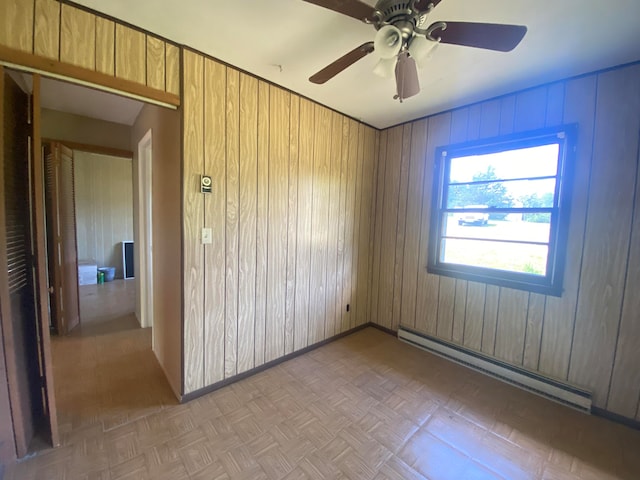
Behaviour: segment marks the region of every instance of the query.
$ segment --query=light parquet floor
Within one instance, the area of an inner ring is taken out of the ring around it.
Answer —
[[[369,328],[183,405],[165,405],[140,417],[129,417],[119,425],[90,421],[92,404],[86,404],[87,418],[65,428],[63,446],[8,468],[7,479],[96,479],[107,480],[132,479],[339,479],[412,480],[567,479],[599,480],[640,478],[640,432],[560,406],[413,348],[373,328]],[[134,364],[149,362],[141,356],[118,365],[128,382],[145,382]],[[78,362],[86,352],[78,351]],[[95,407],[103,403],[97,396]]]

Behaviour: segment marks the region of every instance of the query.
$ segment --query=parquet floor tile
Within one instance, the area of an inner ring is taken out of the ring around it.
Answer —
[[[74,360],[58,355],[55,366],[57,376],[76,376],[84,381],[57,387],[63,446],[7,467],[6,479],[120,480],[124,479],[289,480],[521,480],[640,480],[640,432],[560,406],[401,343],[376,329],[369,328],[182,405],[176,403],[150,350],[150,335],[142,329],[119,331],[84,338],[80,336],[64,339],[74,347]],[[136,363],[132,368],[123,368],[129,362]],[[109,330],[104,322],[99,331]]]

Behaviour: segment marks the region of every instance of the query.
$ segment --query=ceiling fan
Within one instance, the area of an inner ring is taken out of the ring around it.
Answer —
[[[505,52],[513,50],[520,42],[528,30],[525,26],[466,22],[446,22],[438,21],[426,27],[427,15],[443,0],[378,0],[375,8],[359,0],[303,0],[311,3],[354,18],[374,26],[377,32],[373,41],[366,42],[347,53],[309,78],[312,83],[323,84],[344,70],[369,54],[373,53],[379,58],[373,73],[383,77],[391,77],[395,72],[397,93],[393,98],[402,101],[419,93],[420,89],[417,68],[422,68],[439,43],[460,45]]]

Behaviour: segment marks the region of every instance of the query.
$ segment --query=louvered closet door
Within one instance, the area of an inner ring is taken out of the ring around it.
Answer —
[[[43,396],[39,360],[32,253],[29,148],[28,97],[9,76],[3,74],[2,154],[0,181],[3,187],[2,202],[0,206],[0,303],[2,310],[2,329],[9,382],[9,389],[16,446],[18,457],[26,454],[29,443],[34,434],[35,427],[44,417]]]
[[[47,210],[50,285],[53,289],[51,296],[51,302],[54,325],[57,329],[59,334],[66,334],[80,324],[78,286],[77,243],[76,235],[75,180],[73,151],[62,144],[54,142],[47,146],[45,152],[45,183]]]

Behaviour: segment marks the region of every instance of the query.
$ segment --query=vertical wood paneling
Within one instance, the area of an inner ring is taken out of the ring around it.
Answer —
[[[146,36],[146,82],[147,86],[160,90],[165,90],[165,42],[158,38],[151,36]]]
[[[3,15],[0,19],[0,44],[15,49],[31,53],[33,49],[33,37],[34,3],[31,1],[17,0],[3,0]]]
[[[407,200],[411,154],[412,124],[405,124],[403,128],[402,148],[401,157],[400,180],[396,227],[394,276],[392,313],[391,322],[391,329],[397,330],[399,324],[402,298],[402,286],[404,262],[404,256],[405,236],[407,216]]]
[[[3,4],[3,17],[0,22],[0,45],[57,61],[125,79],[176,95],[180,94],[180,66],[179,61],[180,49],[174,45],[165,44],[164,40],[138,31],[57,0],[5,0]]]
[[[524,350],[523,365],[527,368],[534,370],[538,370],[542,325],[544,315],[545,301],[546,297],[543,295],[530,293],[526,325],[526,332]]]
[[[357,313],[356,325],[361,325],[369,322],[368,313],[368,301],[370,272],[371,244],[371,229],[373,222],[373,173],[376,138],[373,128],[365,127],[364,150],[362,173],[362,196],[360,212],[359,242],[358,269],[358,282],[356,303],[357,305]]]
[[[96,23],[95,16],[87,12],[70,6],[66,4],[62,4],[61,19],[60,44],[60,61],[92,70],[95,68],[96,50],[96,45],[95,41],[96,35]]]
[[[545,310],[539,364],[540,372],[557,378],[566,379],[568,372],[581,268],[585,226],[589,192],[594,126],[597,80],[595,75],[567,81],[564,109],[564,123],[578,123],[579,129],[575,159],[572,197],[568,239],[570,247],[567,249],[563,287],[564,291],[562,297],[548,297]]]
[[[326,264],[327,247],[327,233],[329,190],[327,179],[330,173],[330,145],[329,141],[331,112],[324,107],[316,106],[315,111],[314,152],[314,167],[311,234],[312,243],[310,283],[309,332],[309,345],[324,339],[325,326]]]
[[[474,350],[480,351],[482,346],[482,339],[484,312],[486,285],[481,283],[469,281],[467,287],[467,292],[465,310],[465,325],[463,339],[463,345]]]
[[[226,101],[227,69],[218,63],[205,58],[204,65],[204,153],[204,169],[201,173],[212,176],[212,193],[203,197],[201,193],[195,193],[204,203],[204,226],[212,229],[212,244],[204,246],[203,284],[200,288],[204,289],[204,384],[208,385],[224,379],[226,371],[227,348],[227,333],[225,308],[226,304],[226,167],[225,155],[227,151],[226,142]]]
[[[596,113],[596,122],[589,204],[575,330],[569,373],[569,381],[594,389],[594,400],[597,405],[605,404],[607,396],[619,326],[629,245],[637,162],[640,101],[640,66],[636,65],[628,70],[616,70],[599,74]],[[598,352],[598,362],[592,362],[594,347]],[[611,159],[615,159],[615,169],[611,169]]]
[[[427,120],[421,120],[413,123],[411,143],[411,155],[409,163],[407,199],[407,216],[404,240],[404,258],[401,307],[399,320],[406,326],[415,327],[416,297],[416,292],[418,272],[421,268],[419,260],[420,222],[424,201],[424,196],[429,194],[429,189],[425,192],[423,188],[424,167],[426,162],[425,155],[427,135]]]
[[[502,359],[515,364],[522,364],[529,294],[527,292],[505,288],[501,288],[501,292],[498,309],[497,331],[495,349],[495,356]]]
[[[346,174],[345,221],[343,270],[343,284],[342,305],[341,309],[342,313],[342,331],[349,330],[351,323],[352,312],[346,312],[346,305],[351,303],[352,285],[352,279],[351,270],[353,263],[354,212],[355,204],[355,180],[357,164],[359,134],[359,125],[354,121],[348,120],[349,132],[349,136],[347,156],[344,160],[347,169]]]
[[[495,344],[497,327],[498,311],[498,307],[500,299],[500,288],[493,285],[487,285],[486,287],[484,311],[484,317],[482,337],[481,348],[482,352],[493,356],[495,352]]]
[[[165,86],[168,93],[179,95],[180,91],[180,49],[176,46],[172,44],[166,43],[165,48],[165,56],[166,54],[165,63]]]
[[[371,311],[370,313],[371,321],[380,325],[382,323],[378,307],[380,288],[380,273],[382,242],[382,226],[384,198],[385,189],[384,186],[386,167],[386,155],[389,130],[385,130],[381,133],[379,143],[377,163],[376,190],[376,213],[374,233],[374,250],[372,266],[372,278]]]
[[[365,128],[363,124],[358,123],[358,145],[357,150],[356,165],[354,169],[355,176],[354,181],[353,227],[351,262],[351,290],[350,295],[349,328],[356,327],[358,312],[357,293],[359,286],[359,273],[358,268],[360,252],[359,249],[360,245],[359,242],[360,232],[362,192],[362,170],[364,154],[365,136]]]
[[[539,129],[543,127],[545,123],[547,107],[547,87],[544,86],[522,92],[516,96],[516,104],[514,122],[514,131],[523,131]]]
[[[633,225],[625,284],[625,291],[613,372],[607,405],[607,409],[629,418],[634,418],[640,397],[640,350],[637,345],[640,337],[640,296],[636,292],[640,292],[640,153],[637,160],[637,173],[635,189],[635,199]]]
[[[338,278],[342,273],[342,263],[338,264],[338,243],[341,193],[342,143],[342,116],[332,111],[331,118],[331,127],[330,138],[331,142],[330,163],[329,208],[327,266],[326,324],[326,336],[331,337],[339,330],[340,322],[336,319],[341,317],[341,302],[336,301],[338,297],[342,298],[342,291],[335,288],[338,282]]]
[[[479,133],[479,138],[487,138],[498,135],[501,118],[501,100],[494,100],[481,103],[481,117]]]
[[[436,333],[438,337],[451,341],[453,334],[453,327],[456,283],[456,279],[448,277],[441,277],[439,281],[439,286],[437,304],[437,316]]]
[[[226,266],[225,275],[225,378],[234,376],[237,372],[238,322],[238,278],[239,218],[239,176],[240,172],[239,145],[239,97],[240,81],[239,72],[234,69],[227,69],[226,76],[226,172],[226,206],[225,239],[226,253],[225,262]]]
[[[357,151],[356,164],[354,169],[355,177],[353,181],[354,185],[353,224],[351,264],[351,281],[349,322],[349,328],[355,327],[358,313],[358,305],[356,300],[358,287],[359,287],[358,268],[359,257],[360,253],[359,248],[360,223],[362,180],[362,167],[364,155],[364,125],[358,123],[358,146]]]
[[[336,287],[336,333],[340,333],[346,330],[349,324],[349,312],[346,312],[346,307],[343,301],[343,296],[345,280],[344,278],[345,272],[344,266],[345,258],[346,241],[345,237],[346,217],[346,202],[347,192],[348,162],[350,127],[349,119],[343,116],[341,129],[340,170],[339,174],[340,186],[339,211],[338,222],[337,256],[336,263],[337,272]]]
[[[203,121],[203,58],[190,52],[185,52],[184,73],[185,86],[183,100],[184,129],[183,156],[183,176],[184,180],[183,193],[183,248],[184,318],[183,343],[184,366],[183,379],[185,392],[192,392],[204,386],[204,370],[203,357],[205,338],[203,325],[204,313],[204,257],[200,239],[201,230],[203,226],[204,206],[199,189],[200,175],[204,170],[203,151],[204,134]]]
[[[428,247],[431,213],[432,189],[436,147],[448,144],[451,128],[451,113],[446,113],[429,118],[429,122],[423,183],[424,189],[420,236],[420,250],[417,291],[416,318],[416,328],[435,336],[438,328],[438,308],[440,284],[440,277],[427,273],[426,269],[428,253]]]
[[[417,188],[413,182],[413,160],[410,165],[406,218],[403,254],[401,323],[428,334],[462,343],[468,347],[556,378],[566,379],[594,391],[595,404],[630,418],[639,415],[640,376],[634,367],[640,360],[635,346],[640,335],[636,322],[640,309],[635,296],[628,293],[638,289],[638,213],[638,132],[640,128],[640,67],[636,65],[557,83],[474,105],[450,113],[421,120],[429,125],[423,183]],[[432,157],[435,146],[462,141],[542,128],[563,123],[578,123],[579,128],[563,294],[559,298],[430,275],[425,270],[429,224]],[[377,299],[384,295],[383,283],[384,257],[389,251],[384,232],[390,192],[396,194],[389,179],[404,174],[401,164],[388,164],[388,158],[401,158],[404,149],[387,141],[393,129],[381,131],[376,196],[375,235],[371,295],[372,320],[386,326],[384,312],[375,312]],[[419,236],[417,271],[407,267],[414,250],[411,237]],[[422,210],[419,234],[408,234],[418,205]],[[412,142],[416,141],[417,122],[413,122]],[[414,290],[412,273],[418,273]],[[410,300],[413,293],[415,297],[415,310]]]
[[[251,76],[240,74],[240,184],[239,225],[239,281],[238,304],[238,374],[254,367],[254,339],[256,296],[256,235],[257,203],[257,141],[258,95],[258,80]]]
[[[267,261],[269,221],[269,141],[270,119],[269,113],[270,97],[270,86],[266,83],[259,80],[258,91],[258,184],[257,217],[256,284],[256,315],[255,338],[255,367],[265,363],[265,341],[267,306]]]
[[[35,4],[34,35],[34,54],[48,58],[58,60],[59,53],[60,25],[60,2],[56,0],[36,0]]]
[[[144,33],[125,26],[120,24],[116,24],[115,33],[115,73],[116,77],[142,84],[146,83],[146,61],[145,57],[146,47],[146,37]]]
[[[561,125],[563,122],[565,105],[565,90],[566,86],[565,82],[559,82],[549,86],[547,90],[546,117],[545,122],[546,126],[552,126]]]
[[[456,279],[455,284],[455,293],[453,319],[452,341],[459,344],[463,344],[465,327],[466,308],[467,298],[468,282],[460,279]]]
[[[309,318],[310,277],[311,263],[312,239],[311,231],[312,219],[314,134],[315,128],[314,104],[305,99],[300,99],[300,122],[298,196],[298,206],[297,229],[298,233],[296,259],[296,287],[294,343],[295,351],[307,345]]]
[[[400,177],[402,169],[403,126],[399,126],[389,130],[387,146],[387,153],[384,159],[386,168],[384,192],[384,200],[382,214],[382,226],[380,272],[378,303],[378,314],[380,324],[387,328],[392,328],[395,258],[395,239],[397,230]]]
[[[115,75],[115,25],[113,21],[100,17],[96,17],[96,44],[95,67],[98,72],[110,75]]]
[[[372,212],[369,229],[369,248],[368,269],[369,273],[368,277],[366,315],[367,321],[373,321],[372,310],[372,298],[374,275],[373,271],[375,244],[376,214],[377,196],[377,183],[379,163],[379,153],[381,146],[381,132],[376,130],[375,135],[373,155],[370,159],[372,163],[371,180],[371,206]]]
[[[271,361],[284,355],[284,334],[286,283],[286,256],[288,198],[289,149],[290,93],[271,85],[269,113],[270,117],[269,142],[269,206],[268,210],[269,218],[268,246],[267,287],[267,304],[265,361]]]
[[[288,216],[287,239],[286,293],[285,318],[285,355],[294,351],[295,299],[296,275],[297,229],[298,195],[299,157],[299,134],[300,98],[292,94],[290,108],[289,155]]]

